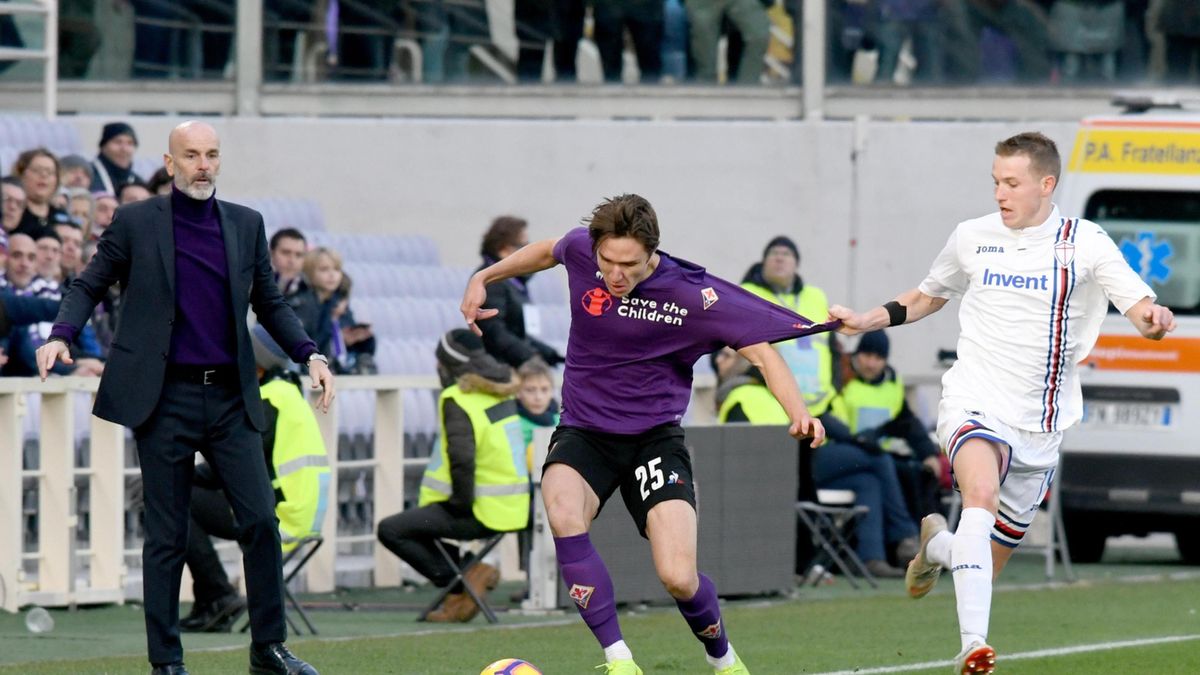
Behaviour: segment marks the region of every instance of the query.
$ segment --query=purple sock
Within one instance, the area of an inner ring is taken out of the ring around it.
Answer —
[[[716,589],[711,579],[701,573],[699,577],[699,587],[695,595],[688,601],[677,600],[677,606],[693,632],[702,643],[707,654],[714,658],[723,657],[728,651],[729,645],[721,617]]]
[[[555,539],[556,552],[561,572],[561,577],[585,622],[598,640],[603,649],[622,639],[615,607],[615,595],[611,578],[603,561],[593,546],[587,533]]]

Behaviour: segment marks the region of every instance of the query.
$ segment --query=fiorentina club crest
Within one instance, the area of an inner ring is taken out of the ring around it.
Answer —
[[[701,293],[703,301],[703,308],[705,311],[718,301],[718,296],[712,287],[707,287],[701,290]]]
[[[1055,257],[1060,266],[1066,267],[1072,264],[1075,252],[1075,245],[1067,241],[1060,241],[1054,246]]]
[[[574,602],[582,609],[586,609],[594,592],[594,586],[586,586],[578,584],[573,584],[569,591],[569,595]]]
[[[698,636],[705,639],[715,639],[720,637],[722,632],[720,620],[718,622],[711,625],[701,631],[697,632]]]

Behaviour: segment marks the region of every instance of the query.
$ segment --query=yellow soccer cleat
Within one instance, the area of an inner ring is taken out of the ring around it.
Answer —
[[[597,670],[604,669],[605,675],[643,675],[643,672],[632,659],[619,659],[596,667]]]
[[[748,670],[740,658],[735,656],[735,663],[727,668],[715,670],[715,675],[750,675]]]

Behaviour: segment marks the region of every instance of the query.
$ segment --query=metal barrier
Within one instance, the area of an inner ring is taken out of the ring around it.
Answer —
[[[139,555],[140,549],[125,547],[126,477],[139,475],[138,467],[126,467],[126,431],[121,427],[90,416],[90,448],[87,466],[76,466],[74,396],[95,394],[98,379],[67,377],[42,382],[33,378],[0,378],[0,609],[12,612],[25,605],[59,606],[125,602],[126,558]],[[330,456],[331,479],[330,496],[338,495],[339,469],[365,469],[373,474],[373,524],[405,507],[405,469],[423,470],[427,457],[405,457],[403,393],[406,389],[436,389],[440,385],[434,376],[346,376],[338,379],[338,391],[370,390],[376,393],[373,453],[370,459],[337,460],[339,401],[336,397],[328,413],[316,415]],[[308,591],[325,592],[334,590],[336,555],[347,545],[374,541],[373,526],[370,534],[338,535],[337,508],[328,508],[322,530],[329,544],[321,548],[304,570]],[[36,467],[23,468],[24,446],[23,422],[29,395],[40,397],[39,443]],[[373,584],[393,587],[401,582],[401,562],[383,547],[374,546]],[[23,507],[24,483],[37,484],[36,546],[25,552]],[[74,550],[77,521],[74,493],[77,478],[89,492],[88,546]]]
[[[13,60],[43,60],[43,91],[44,103],[43,112],[47,119],[52,119],[56,116],[58,108],[57,92],[58,56],[58,2],[54,0],[36,0],[35,4],[20,4],[9,2],[0,2],[0,15],[39,15],[44,17],[43,27],[44,33],[42,49],[17,48],[0,46],[0,61]]]

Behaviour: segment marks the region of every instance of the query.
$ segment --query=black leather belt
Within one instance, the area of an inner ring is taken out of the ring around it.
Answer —
[[[222,365],[214,366],[171,364],[166,369],[167,377],[174,380],[193,384],[210,385],[219,385],[239,382],[238,369],[236,365]]]

